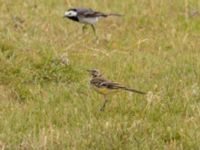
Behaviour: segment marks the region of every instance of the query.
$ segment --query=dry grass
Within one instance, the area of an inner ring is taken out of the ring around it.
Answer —
[[[200,8],[200,2],[196,0],[175,1],[155,0],[136,0],[118,1],[95,0],[83,1],[67,0],[25,1],[21,0],[5,1],[1,0],[0,5],[0,87],[0,149],[67,149],[71,150],[96,149],[100,150],[121,149],[139,149],[143,150],[156,149],[164,149],[168,150],[177,149],[200,149],[200,134],[199,130],[200,118],[200,96],[199,92],[200,84],[200,56],[199,52],[200,42],[200,18],[199,14]],[[135,88],[148,92],[147,97],[123,92],[111,97],[106,112],[99,112],[99,108],[102,103],[102,97],[90,90],[88,83],[89,78],[85,70],[94,67],[100,69],[108,78],[118,81]],[[80,24],[62,18],[64,11],[68,8],[73,6],[88,7],[107,12],[119,12],[125,15],[121,18],[109,18],[101,21],[97,26],[98,40],[96,40],[90,28],[83,35]]]

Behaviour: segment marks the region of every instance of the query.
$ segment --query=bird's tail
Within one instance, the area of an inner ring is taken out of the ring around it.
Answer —
[[[133,92],[140,94],[147,94],[145,92],[139,91],[134,89],[123,87],[122,89]]]
[[[111,14],[107,14],[107,16],[114,16],[121,17],[122,15],[123,14],[113,13],[109,13]]]

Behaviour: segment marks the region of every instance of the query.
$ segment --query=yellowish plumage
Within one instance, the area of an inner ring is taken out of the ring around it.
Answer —
[[[146,93],[137,90],[128,88],[118,83],[114,82],[104,79],[100,73],[97,69],[92,69],[87,71],[91,74],[92,78],[90,81],[90,84],[93,89],[104,96],[104,103],[101,108],[100,110],[103,111],[108,100],[107,97],[108,95],[116,92],[120,90],[121,88],[121,90],[125,90],[138,93],[140,94],[144,94]]]
[[[101,88],[97,87],[93,85],[90,86],[97,92],[101,94],[106,95],[118,92],[120,90],[115,89]]]

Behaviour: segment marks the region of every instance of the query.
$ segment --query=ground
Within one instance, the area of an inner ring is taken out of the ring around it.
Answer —
[[[179,149],[192,150],[200,149],[200,63],[200,0],[178,0],[174,1],[160,0],[126,0],[122,1],[116,0],[90,0],[86,1],[66,0],[31,0],[6,0],[0,0],[0,94],[0,149],[12,150],[17,149],[34,149],[105,150],[132,150],[136,149],[141,150],[158,149],[175,150]],[[120,92],[110,96],[110,100],[104,112],[100,112],[99,109],[103,102],[103,97],[90,89],[89,82],[90,78],[85,69],[96,68],[101,70],[105,77],[133,88],[147,92],[145,96],[127,92]],[[64,13],[70,7],[87,7],[108,13],[112,12],[121,13],[122,17],[111,17],[101,20],[96,26],[97,38],[90,27],[82,34],[82,25],[62,17]]]

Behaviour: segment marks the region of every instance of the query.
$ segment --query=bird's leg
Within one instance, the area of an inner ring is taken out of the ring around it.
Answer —
[[[94,39],[96,43],[99,43],[98,36],[97,37],[95,26],[93,24],[91,25],[94,35],[95,35],[95,39]]]
[[[82,27],[82,32],[85,33],[85,29],[86,31],[87,26],[85,23]]]
[[[100,111],[104,111],[106,104],[108,101],[107,97],[108,96],[104,95],[104,102],[100,109]]]
[[[91,25],[92,29],[96,37],[96,30],[94,25],[92,23]]]

